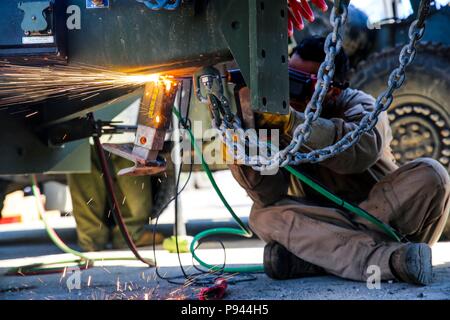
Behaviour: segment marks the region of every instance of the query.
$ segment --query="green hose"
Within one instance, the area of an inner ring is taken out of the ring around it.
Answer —
[[[256,266],[240,267],[235,268],[231,267],[225,267],[225,268],[209,264],[203,261],[196,255],[195,250],[196,245],[199,241],[199,240],[208,236],[222,234],[229,234],[242,236],[250,239],[253,235],[252,231],[248,229],[234,211],[222,193],[215,180],[209,167],[204,159],[202,151],[195,141],[195,138],[191,130],[187,127],[187,131],[192,145],[195,151],[201,158],[201,164],[217,194],[226,208],[238,224],[241,229],[231,228],[217,228],[204,231],[196,235],[190,245],[190,251],[195,260],[204,267],[214,272],[219,271],[232,273],[239,272],[263,272],[263,266],[261,265]],[[182,120],[179,111],[173,107],[173,111],[180,121]]]
[[[228,234],[237,235],[249,238],[253,236],[252,232],[246,228],[244,224],[235,213],[223,195],[214,178],[209,167],[205,161],[201,150],[195,141],[195,138],[191,130],[187,128],[191,143],[195,151],[201,158],[201,164],[209,179],[213,187],[226,208],[241,228],[241,230],[233,228],[217,228],[204,231],[198,234],[194,237],[190,247],[191,254],[200,265],[213,271],[218,271],[234,273],[235,272],[261,272],[264,270],[263,265],[243,267],[221,267],[209,264],[203,261],[196,255],[195,250],[196,245],[201,239],[211,235]],[[333,202],[339,205],[353,213],[369,221],[377,226],[396,241],[400,242],[401,238],[394,229],[360,208],[349,203],[332,193],[299,172],[290,166],[286,166],[285,169],[297,178]],[[180,113],[174,107],[173,112],[181,122]]]
[[[37,206],[39,216],[43,222],[47,233],[50,238],[55,245],[61,250],[66,253],[72,254],[84,260],[90,260],[86,255],[82,253],[72,249],[65,244],[59,237],[54,230],[49,225],[44,213],[45,211],[41,198],[41,194],[37,185],[37,179],[35,175],[31,175],[32,190]]]
[[[31,175],[31,180],[32,190],[35,198],[39,216],[44,224],[46,232],[52,241],[59,249],[65,253],[69,253],[79,258],[63,260],[50,263],[41,263],[33,264],[12,268],[5,274],[10,275],[31,275],[52,273],[61,272],[69,264],[74,264],[81,269],[85,269],[94,266],[95,261],[127,261],[136,260],[136,257],[107,257],[95,258],[75,250],[67,246],[61,239],[49,224],[45,216],[45,210],[41,198],[41,194],[37,185],[37,180],[35,175]],[[62,267],[56,267],[60,265]]]

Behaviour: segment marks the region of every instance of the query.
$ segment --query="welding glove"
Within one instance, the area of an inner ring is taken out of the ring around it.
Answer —
[[[239,92],[241,106],[244,126],[248,129],[252,128],[259,129],[276,129],[280,130],[280,146],[286,146],[292,140],[295,129],[306,120],[304,114],[289,107],[289,113],[285,115],[266,113],[259,113],[253,112],[250,102],[250,92],[248,88],[242,88]],[[334,143],[336,136],[336,128],[333,121],[320,117],[311,124],[311,133],[304,146],[306,150],[317,149],[321,149]],[[228,164],[237,162],[232,160],[233,157],[229,153],[226,146],[222,145],[222,153],[223,159]]]
[[[292,139],[295,129],[305,121],[305,114],[290,108],[289,113],[286,115],[263,113],[255,113],[255,124],[257,128],[274,129],[280,130],[280,137],[282,141],[289,143]],[[310,149],[320,149],[335,143],[336,129],[334,123],[330,120],[318,117],[319,118],[311,124],[311,133],[305,144]]]

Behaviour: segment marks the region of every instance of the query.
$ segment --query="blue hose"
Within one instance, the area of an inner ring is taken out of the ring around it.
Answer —
[[[176,9],[180,6],[181,0],[135,0],[138,2],[142,3],[148,8],[155,11],[158,11],[163,9],[171,11]]]

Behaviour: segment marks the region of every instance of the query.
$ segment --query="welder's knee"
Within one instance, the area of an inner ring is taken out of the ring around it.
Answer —
[[[260,238],[266,242],[272,241],[276,241],[284,245],[288,242],[289,232],[292,226],[294,213],[293,211],[285,206],[279,206],[275,205],[258,209],[253,208],[249,218],[249,224],[251,228]]]
[[[267,243],[271,241],[277,241],[277,239],[274,239],[274,232],[278,227],[277,218],[278,208],[275,206],[267,206],[269,207],[257,208],[252,208],[249,218],[249,225],[253,232],[262,240]]]
[[[442,164],[435,160],[430,158],[420,158],[413,161],[419,165],[417,173],[420,176],[414,180],[419,181],[422,193],[427,194],[430,202],[435,209],[429,211],[429,218],[437,219],[441,216],[443,220],[448,214],[448,210],[450,203],[450,178],[448,172]]]
[[[429,188],[434,188],[439,187],[447,191],[450,191],[450,179],[449,175],[447,171],[442,164],[435,160],[431,158],[418,158],[413,161],[416,165],[420,166],[420,181],[424,190],[429,190]]]
[[[252,231],[262,240],[266,242],[268,242],[272,240],[270,237],[270,233],[267,232],[267,226],[265,226],[266,220],[266,215],[265,211],[268,211],[264,208],[258,209],[252,208],[252,209],[249,216],[249,225]]]

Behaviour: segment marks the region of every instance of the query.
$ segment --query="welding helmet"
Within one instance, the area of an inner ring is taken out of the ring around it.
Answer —
[[[304,108],[311,98],[314,93],[315,87],[317,83],[317,75],[308,73],[294,68],[289,68],[289,82],[290,100],[291,106],[300,111]],[[344,90],[349,87],[349,82],[341,83],[332,80],[331,87],[338,88]]]

